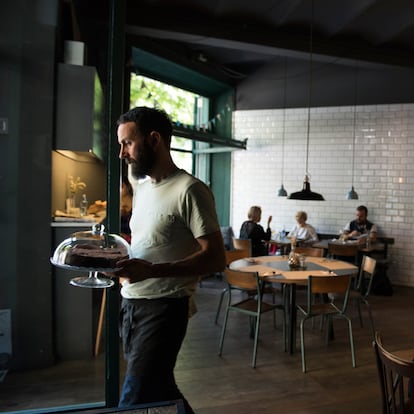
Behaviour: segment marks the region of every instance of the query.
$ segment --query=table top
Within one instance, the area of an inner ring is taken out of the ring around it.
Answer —
[[[267,242],[272,244],[287,245],[291,245],[292,242],[290,238],[286,237],[281,238],[279,237],[274,238],[276,239],[271,239]]]
[[[317,242],[312,245],[312,247],[328,249],[328,244],[349,245],[358,245],[360,251],[369,253],[370,252],[384,252],[384,244],[376,242],[371,243],[370,247],[368,247],[364,244],[359,243],[358,240],[351,240],[343,241],[336,239],[324,239]]]
[[[331,259],[315,257],[306,257],[306,268],[291,269],[288,264],[288,256],[261,256],[236,260],[230,264],[230,268],[234,270],[258,272],[258,276],[267,280],[281,283],[300,284],[306,284],[310,275],[317,276],[354,275],[358,272],[358,267],[350,263],[343,261]]]

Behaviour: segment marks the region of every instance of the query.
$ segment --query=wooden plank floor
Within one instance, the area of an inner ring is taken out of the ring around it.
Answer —
[[[279,412],[306,413],[380,413],[380,393],[369,327],[367,323],[361,329],[356,313],[356,309],[350,308],[353,320],[357,367],[352,369],[346,323],[335,320],[335,339],[327,347],[316,323],[314,329],[308,324],[306,340],[308,373],[302,374],[301,367],[299,336],[297,345],[298,351],[292,356],[282,351],[282,336],[281,323],[274,331],[270,314],[264,315],[259,343],[256,369],[251,368],[252,342],[248,334],[248,320],[242,315],[233,316],[230,320],[222,357],[217,355],[223,313],[217,326],[214,322],[215,313],[222,284],[215,277],[204,281],[196,296],[198,312],[190,321],[187,335],[177,362],[176,373],[177,383],[197,414],[263,414]],[[104,397],[104,354],[86,361],[74,361],[62,363],[50,368],[31,372],[10,372],[0,384],[0,412],[4,412],[98,401],[102,401]],[[371,301],[375,321],[386,345],[393,349],[414,348],[414,288],[396,287],[393,297],[372,296]]]

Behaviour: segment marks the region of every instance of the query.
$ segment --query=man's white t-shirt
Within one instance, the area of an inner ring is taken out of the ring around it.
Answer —
[[[154,263],[171,262],[188,256],[200,249],[196,238],[220,231],[213,196],[209,188],[202,182],[183,170],[180,170],[158,183],[153,183],[150,179],[137,183],[134,189],[133,212],[130,222],[131,232],[131,249],[134,257],[144,259]],[[191,296],[195,291],[199,276],[185,276],[179,277],[171,277],[151,278],[131,284],[124,284],[121,290],[122,296],[129,299]]]

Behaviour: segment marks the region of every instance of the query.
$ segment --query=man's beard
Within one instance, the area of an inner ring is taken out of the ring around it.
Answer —
[[[131,172],[132,176],[136,179],[140,179],[144,178],[150,174],[152,170],[155,163],[155,156],[153,151],[151,147],[150,147],[145,140],[143,147],[139,154],[134,154],[134,159],[128,160],[131,168]]]

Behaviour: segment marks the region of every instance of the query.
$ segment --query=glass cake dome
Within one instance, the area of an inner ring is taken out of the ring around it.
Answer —
[[[89,272],[89,277],[80,277],[72,279],[70,283],[76,286],[87,287],[109,287],[115,283],[109,278],[97,274],[100,272],[110,273],[119,270],[115,264],[120,260],[131,257],[131,251],[129,243],[119,235],[106,233],[104,225],[95,223],[90,231],[75,232],[57,246],[50,260],[52,264],[58,267],[70,270]]]

